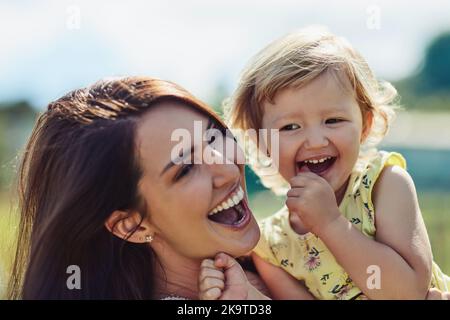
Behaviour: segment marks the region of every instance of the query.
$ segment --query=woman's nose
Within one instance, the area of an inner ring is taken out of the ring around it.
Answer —
[[[214,159],[211,163],[207,164],[211,173],[213,181],[213,186],[216,188],[221,188],[230,184],[234,184],[239,179],[241,174],[238,165],[229,159],[224,155],[217,151],[213,151],[216,153]]]

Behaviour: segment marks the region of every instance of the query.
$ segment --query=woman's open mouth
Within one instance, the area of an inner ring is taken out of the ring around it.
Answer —
[[[324,157],[317,159],[310,159],[303,161],[297,162],[297,169],[299,173],[302,172],[312,172],[319,175],[323,174],[329,169],[330,169],[335,162],[337,158],[338,157],[326,156],[328,157]]]
[[[217,223],[228,226],[234,228],[242,228],[246,226],[250,220],[252,214],[248,206],[246,201],[244,192],[240,186],[239,186],[236,191],[231,194],[231,195],[215,208],[208,215],[208,219]]]

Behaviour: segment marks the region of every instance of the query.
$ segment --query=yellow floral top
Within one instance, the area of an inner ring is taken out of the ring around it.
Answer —
[[[289,212],[285,206],[280,211],[262,221],[260,225],[261,231],[261,238],[254,252],[268,262],[283,269],[295,278],[303,281],[311,293],[318,299],[364,299],[365,297],[341,266],[337,263],[333,255],[322,241],[312,233],[301,235],[297,234],[291,227],[289,221]],[[376,232],[374,217],[374,206],[371,198],[373,186],[385,166],[398,165],[406,170],[406,161],[399,153],[379,151],[377,155],[362,163],[353,170],[343,199],[339,207],[341,213],[357,228],[366,236],[373,239]],[[441,272],[438,266],[433,262],[433,273],[431,286],[447,291],[450,286],[450,278]],[[365,254],[359,251],[354,254]]]

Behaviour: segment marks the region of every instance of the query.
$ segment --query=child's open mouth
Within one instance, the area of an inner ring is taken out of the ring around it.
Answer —
[[[325,172],[326,171],[333,165],[336,160],[336,157],[333,157],[329,156],[331,157],[326,157],[319,159],[308,160],[297,162],[298,173],[299,172],[312,172],[316,174],[320,174]]]
[[[209,219],[215,222],[235,228],[241,228],[245,226],[249,222],[251,217],[251,213],[246,202],[244,198],[244,193],[241,187],[239,187],[237,192],[234,192],[229,198],[225,200],[208,214],[208,219]]]

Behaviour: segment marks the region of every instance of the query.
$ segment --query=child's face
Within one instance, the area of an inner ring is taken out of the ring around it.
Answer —
[[[263,129],[280,129],[279,160],[279,169],[282,176],[288,181],[300,172],[314,172],[327,180],[337,195],[345,192],[346,183],[358,158],[362,134],[363,123],[360,108],[350,88],[350,81],[343,75],[327,71],[300,89],[287,89],[278,93],[273,104],[268,102],[264,103],[264,114],[262,124]]]

